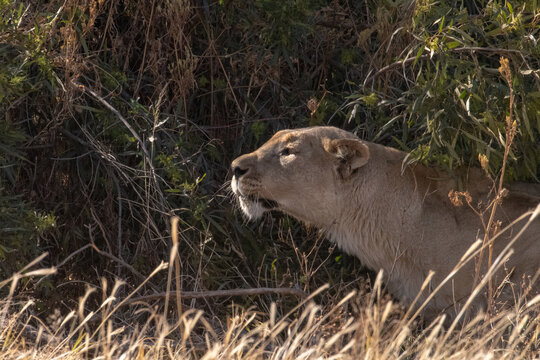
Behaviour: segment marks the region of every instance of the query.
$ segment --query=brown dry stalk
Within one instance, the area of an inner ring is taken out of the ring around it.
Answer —
[[[262,287],[260,288],[234,289],[226,290],[200,291],[183,291],[181,295],[183,299],[192,299],[216,297],[248,296],[269,294],[290,295],[298,297],[303,299],[307,297],[307,294],[302,290],[294,288],[272,288]],[[134,298],[124,302],[124,304],[131,304],[137,302],[142,302],[158,300],[169,297],[176,297],[178,294],[162,293],[155,294]]]
[[[134,97],[137,97],[144,70],[144,68],[149,40],[150,28],[151,28],[154,15],[155,5],[155,0],[152,1],[151,9],[150,18],[148,22],[148,25],[146,29],[145,42],[143,52],[142,60],[140,66],[136,84],[134,93]]]
[[[306,105],[307,107],[310,111],[310,116],[311,122],[313,122],[313,118],[325,97],[328,92],[324,86],[323,87],[324,93],[319,101],[314,97],[310,98],[307,103]]]
[[[171,229],[173,234],[172,240],[173,244],[170,253],[169,264],[167,281],[166,288],[165,297],[164,312],[163,316],[165,320],[167,317],[169,300],[173,266],[174,261],[177,256],[178,245],[177,236],[177,232],[175,231],[177,227],[178,217],[171,217]],[[179,295],[180,296],[178,286],[176,290],[177,294],[177,299]],[[179,277],[179,274],[176,275]]]
[[[178,315],[178,319],[181,319],[182,314],[181,297],[181,275],[180,273],[181,269],[180,260],[180,255],[178,251],[178,227],[179,219],[176,215],[171,218],[171,228],[173,245],[176,249],[176,253],[174,257],[175,274],[176,280],[175,278],[176,290],[176,299]]]
[[[484,249],[488,246],[488,268],[492,266],[493,245],[492,236],[497,234],[491,234],[494,223],[496,211],[503,198],[503,183],[507,162],[508,155],[517,129],[516,121],[512,121],[514,99],[514,95],[512,85],[512,74],[509,65],[509,60],[501,56],[499,71],[508,84],[510,93],[509,114],[506,118],[507,127],[505,137],[506,138],[503,158],[501,170],[499,177],[499,181],[495,197],[490,204],[491,210],[489,219],[485,231],[482,246],[475,269],[475,275],[473,283],[473,289],[477,286],[484,254]],[[493,297],[493,285],[491,277],[488,282],[488,313],[491,313]]]

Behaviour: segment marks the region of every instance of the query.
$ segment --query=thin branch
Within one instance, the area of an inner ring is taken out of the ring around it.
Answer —
[[[56,269],[58,269],[64,265],[65,263],[78,254],[91,247],[91,244],[88,244],[84,246],[73,252],[69,255],[61,262],[57,265],[56,264]],[[44,279],[48,277],[49,276],[45,276],[41,278],[36,282],[36,285],[39,285]]]
[[[61,262],[57,266],[56,264],[56,269],[58,269],[65,265],[70,259],[88,249],[88,248],[92,248],[101,255],[105,256],[117,262],[121,265],[125,267],[129,270],[136,276],[140,279],[144,281],[147,277],[142,274],[130,265],[126,263],[122,260],[113,255],[101,250],[92,242],[92,243],[86,245],[73,252],[69,255]],[[160,290],[153,283],[149,282],[149,284],[155,292]],[[43,276],[36,284],[40,283],[49,276]]]
[[[118,258],[120,259],[124,258],[122,256],[122,202],[121,189],[117,177],[112,173],[112,178],[115,185],[117,191],[118,211],[117,235],[117,246]],[[120,277],[120,265],[117,268],[117,276]]]
[[[268,288],[265,287],[261,288],[237,289],[225,290],[203,291],[182,291],[181,295],[183,299],[195,299],[200,298],[221,297],[244,296],[248,296],[269,294],[292,295],[303,299],[307,297],[307,294],[301,290],[293,288]],[[132,299],[126,302],[127,305],[135,302],[139,302],[159,300],[168,297],[170,298],[178,296],[173,292],[169,293],[163,293],[144,296]]]
[[[138,134],[134,129],[118,110],[108,103],[105,99],[89,88],[82,84],[73,80],[72,79],[72,84],[76,86],[80,90],[88,94],[89,94],[101,103],[108,109],[116,115],[117,117],[125,126],[135,138],[137,140],[146,160],[146,162],[150,168],[151,176],[155,184],[157,193],[159,194],[161,204],[163,208],[167,208],[165,198],[159,186],[155,169],[152,162],[152,159],[144,143]]]
[[[145,42],[142,59],[139,71],[136,85],[135,90],[135,94],[137,94],[138,93],[142,77],[142,73],[144,72],[144,68],[147,51],[147,50],[149,39],[150,27],[151,29],[154,14],[155,6],[155,0],[153,0],[152,3],[151,11],[147,29],[146,28]]]
[[[146,159],[148,164],[151,169],[153,174],[156,172],[153,166],[149,152],[146,148],[144,143],[138,134],[129,123],[122,115],[118,110],[108,103],[105,99],[100,96],[95,92],[81,83],[72,80],[72,82],[76,87],[89,94],[104,105],[108,109],[116,115],[119,120],[123,123],[133,136],[137,139]]]
[[[100,250],[92,241],[92,243],[88,245],[91,245],[93,249],[101,255],[105,256],[117,262],[129,270],[136,276],[143,281],[147,279],[147,277],[142,274],[130,265],[125,262],[117,257],[107,252]],[[153,283],[149,282],[148,283],[155,291],[159,291],[159,290]]]

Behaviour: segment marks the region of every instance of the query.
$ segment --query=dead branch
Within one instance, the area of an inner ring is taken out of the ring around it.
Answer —
[[[293,288],[268,288],[264,287],[262,288],[236,289],[226,290],[202,291],[182,291],[181,295],[183,299],[191,299],[215,297],[251,296],[256,295],[273,294],[286,295],[290,295],[298,297],[302,299],[307,297],[307,294],[301,290]],[[166,298],[168,296],[169,298],[176,297],[176,293],[170,292],[172,293],[162,293],[138,297],[125,302],[125,304],[131,304],[137,302],[142,302],[158,300]]]
[[[123,123],[133,136],[137,140],[142,151],[153,174],[156,173],[152,163],[150,155],[144,143],[138,134],[129,123],[121,114],[118,110],[108,103],[105,99],[89,88],[82,84],[75,81],[71,81],[76,87],[84,92],[89,94],[104,105],[108,109],[115,114],[118,119]]]
[[[140,279],[145,281],[147,277],[146,277],[135,269],[134,267],[128,264],[124,261],[113,255],[107,252],[101,250],[93,243],[91,243],[92,248],[101,255],[102,255],[109,258],[118,263],[129,270],[136,276]],[[148,283],[155,291],[159,291],[157,287],[153,283],[149,282]]]

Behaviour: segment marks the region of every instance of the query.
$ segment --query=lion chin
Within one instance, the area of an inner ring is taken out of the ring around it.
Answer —
[[[255,220],[260,219],[267,210],[261,202],[254,200],[248,198],[240,195],[241,196],[237,196],[241,209],[246,216],[251,220]]]

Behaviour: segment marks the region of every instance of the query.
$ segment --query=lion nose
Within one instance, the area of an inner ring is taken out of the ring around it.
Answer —
[[[248,172],[248,169],[243,169],[238,166],[235,166],[233,169],[233,173],[236,178],[238,179],[243,175]]]

